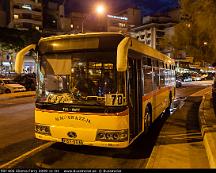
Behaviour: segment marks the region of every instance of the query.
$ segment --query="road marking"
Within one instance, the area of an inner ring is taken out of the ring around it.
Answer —
[[[212,91],[211,90],[212,87],[210,86],[211,87],[206,87],[206,88],[192,94],[189,96],[202,96]]]
[[[50,146],[56,142],[49,142],[47,143],[46,143],[32,150],[25,153],[20,156],[19,156],[16,158],[2,165],[0,165],[0,169],[6,169],[11,168],[17,164],[21,162],[25,159],[43,150],[44,149],[48,148]]]

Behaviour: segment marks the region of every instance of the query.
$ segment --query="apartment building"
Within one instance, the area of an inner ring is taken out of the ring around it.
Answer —
[[[9,3],[10,11],[9,18],[9,22],[8,27],[10,28],[14,28],[22,30],[26,30],[32,28],[39,30],[42,30],[42,23],[43,19],[42,12],[42,0],[10,0]]]
[[[125,33],[131,30],[131,28],[136,27],[134,26],[139,26],[141,23],[141,11],[139,9],[135,8],[129,8],[118,12],[113,15],[107,15],[107,31],[114,31],[112,32],[120,31],[125,32]]]
[[[142,20],[142,25],[131,29],[131,36],[138,39],[139,41],[143,42],[153,48],[161,51],[160,42],[160,41],[164,36],[165,34],[170,33],[170,35],[173,31],[173,27],[177,22],[176,20],[169,16],[144,16]]]

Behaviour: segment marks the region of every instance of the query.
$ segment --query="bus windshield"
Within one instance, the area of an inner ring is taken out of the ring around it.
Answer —
[[[118,106],[125,105],[126,90],[125,92],[126,85],[124,72],[117,72],[116,67],[116,53],[111,51],[85,51],[81,52],[55,53],[48,53],[40,56],[38,60],[38,79],[37,102],[52,103],[58,104],[59,103],[65,103],[77,105],[90,105],[113,106]],[[119,97],[119,99],[115,101],[113,97]]]

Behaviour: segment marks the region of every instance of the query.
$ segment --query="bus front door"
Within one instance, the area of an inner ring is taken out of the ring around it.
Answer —
[[[142,97],[143,93],[142,86],[143,88],[142,80],[141,61],[142,60],[129,58],[129,88],[128,92],[129,96],[129,111],[130,115],[129,119],[130,131],[130,139],[132,139],[140,133],[142,129]]]

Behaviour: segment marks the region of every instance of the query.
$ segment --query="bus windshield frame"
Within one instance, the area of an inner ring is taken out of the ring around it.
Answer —
[[[58,104],[79,106],[116,107],[123,107],[127,105],[126,92],[126,72],[117,72],[116,67],[116,51],[114,50],[105,51],[97,50],[81,50],[83,51],[69,52],[47,53],[39,56],[37,64],[38,64],[37,72],[38,76],[38,81],[37,96],[36,103],[45,104]]]

